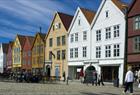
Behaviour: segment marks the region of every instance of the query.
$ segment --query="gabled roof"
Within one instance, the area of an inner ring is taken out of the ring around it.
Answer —
[[[93,18],[94,18],[96,13],[88,9],[78,7],[76,11],[70,26],[68,32],[70,33],[71,30],[73,26],[79,12],[81,11],[81,12],[84,16],[87,21],[88,24],[90,25],[92,22]]]
[[[80,9],[86,18],[89,23],[90,24],[91,24],[93,19],[95,15],[95,12],[92,11],[84,8],[80,8]]]
[[[12,47],[14,42],[12,41],[9,42],[9,47],[13,48]]]
[[[44,33],[40,33],[39,31],[38,36],[39,34],[41,38],[44,42],[45,40],[45,38],[46,34]]]
[[[33,41],[32,48],[34,47],[34,44],[38,35],[39,35],[44,43],[45,43],[45,38],[46,34],[44,33],[37,32],[35,36]]]
[[[123,14],[125,14],[124,11],[125,13],[124,9],[128,7],[127,4],[126,4],[122,2],[120,1],[122,0],[110,0],[121,10],[119,11]],[[94,18],[91,25],[91,28],[93,28],[93,26],[95,23],[103,7],[108,0],[102,0],[101,4],[100,5]]]
[[[31,46],[33,45],[34,37],[32,36],[26,36],[27,40],[28,39]]]
[[[73,17],[72,15],[71,17],[71,15],[60,12],[57,12],[61,19],[61,22],[62,20],[64,27],[65,25],[65,27],[67,31],[70,25]]]
[[[8,45],[10,44],[6,43],[2,43],[2,47],[3,53],[7,53],[8,51]]]
[[[112,0],[113,3],[123,12],[126,8],[127,7],[129,6],[125,3],[123,2],[120,1],[122,0]]]
[[[45,38],[45,40],[48,36],[52,26],[57,14],[58,14],[66,30],[68,31],[69,28],[72,20],[73,19],[73,15],[72,17],[71,15],[60,12],[56,12],[54,15],[53,19],[51,23]]]
[[[19,40],[21,47],[22,48],[23,48],[26,38],[25,37],[27,36],[22,35],[18,35],[17,33],[17,36]]]

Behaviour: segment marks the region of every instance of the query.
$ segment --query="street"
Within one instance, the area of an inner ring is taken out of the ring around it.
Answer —
[[[0,95],[122,95],[123,88],[120,87],[120,88],[113,87],[111,84],[105,84],[105,86],[92,86],[91,84],[87,85],[86,84],[82,84],[79,82],[69,82],[69,85],[65,85],[67,84],[62,82],[52,83],[48,83],[44,84],[38,83],[20,83],[4,82],[0,82]],[[140,89],[139,89],[136,87],[134,87],[134,94],[132,95],[140,95]]]

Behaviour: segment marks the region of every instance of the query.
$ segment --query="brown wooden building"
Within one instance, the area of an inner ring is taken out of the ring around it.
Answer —
[[[24,37],[26,38],[23,48],[23,54],[22,58],[23,56],[22,61],[22,69],[26,71],[30,71],[29,70],[31,71],[32,67],[32,63],[31,50],[33,44],[34,38],[35,37],[29,36]]]
[[[134,0],[129,9],[128,14],[128,47],[127,51],[128,49],[127,54],[128,52],[127,61],[128,65],[133,67],[133,69],[135,69],[140,68],[140,7],[139,3],[140,5],[140,0]]]

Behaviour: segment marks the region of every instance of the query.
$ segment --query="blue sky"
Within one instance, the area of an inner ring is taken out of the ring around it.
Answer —
[[[69,14],[74,15],[75,12],[78,6],[92,10],[96,11],[98,9],[99,5],[101,2],[101,0],[0,0],[0,43],[4,42],[8,42],[14,40],[16,35],[17,34],[26,35],[30,35],[34,36],[37,31],[38,33],[40,25],[42,27],[42,31],[43,33],[47,33],[48,28],[50,24],[54,14],[56,11],[63,12]],[[130,0],[122,0],[125,2],[129,3],[132,1]]]

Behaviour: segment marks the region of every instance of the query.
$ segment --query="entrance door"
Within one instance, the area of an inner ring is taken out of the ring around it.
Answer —
[[[55,76],[58,77],[60,75],[59,70],[60,69],[59,66],[56,66],[55,69]]]
[[[50,76],[50,66],[46,66],[46,73],[49,78]]]
[[[93,72],[95,71],[95,67],[91,66],[87,67],[87,69],[85,70],[86,78],[86,82],[91,83],[92,83],[93,79]]]
[[[118,74],[119,70],[118,72],[119,68],[118,66],[104,66],[102,67],[101,68],[103,75],[103,80],[107,82],[111,82],[115,79],[118,78]]]

